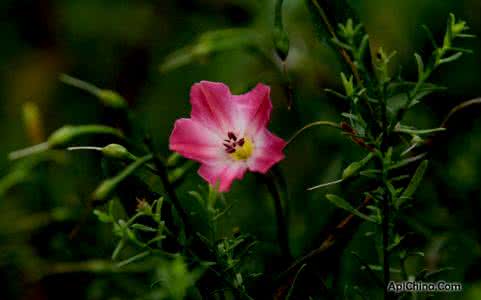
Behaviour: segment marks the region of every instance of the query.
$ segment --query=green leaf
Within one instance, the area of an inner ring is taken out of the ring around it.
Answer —
[[[338,207],[347,211],[367,221],[377,223],[375,219],[360,212],[353,207],[347,201],[340,197],[332,194],[327,194],[326,197],[329,201]]]
[[[334,90],[326,88],[327,89],[324,89],[325,92],[333,95],[339,98],[346,100],[348,98],[344,95],[343,95],[340,93]]]
[[[342,71],[340,75],[341,77],[342,82],[345,92],[346,96],[350,97],[354,95],[354,89],[353,76],[351,75],[348,79],[344,73]]]
[[[330,182],[325,183],[314,186],[307,189],[309,191],[315,190],[316,189],[325,187],[341,183],[344,180],[340,179],[339,180],[335,180]]]
[[[419,54],[415,53],[414,54],[416,60],[418,71],[418,80],[421,81],[421,80],[424,75],[424,64],[422,58]]]
[[[103,222],[104,223],[110,223],[114,220],[112,216],[97,209],[92,212],[98,217],[99,221]]]
[[[151,254],[151,252],[152,251],[148,250],[134,256],[120,262],[116,265],[119,269],[120,268],[136,261],[144,258]]]
[[[159,230],[148,226],[146,226],[142,224],[136,223],[131,226],[132,228],[137,230],[149,232],[156,232]]]
[[[422,153],[413,157],[410,157],[397,162],[390,166],[388,169],[391,170],[403,167],[409,164],[417,161],[425,157],[427,153],[425,152],[426,153]]]
[[[112,260],[116,260],[118,256],[122,250],[125,246],[126,242],[124,238],[122,238],[118,243],[114,250],[112,254]]]
[[[369,35],[365,34],[363,37],[359,46],[359,59],[363,59],[365,55],[367,48],[368,50],[369,42]]]
[[[347,168],[345,168],[342,174],[342,179],[344,180],[350,177],[357,175],[360,170],[374,157],[373,153],[371,152],[365,157],[361,160],[356,162],[351,163]]]
[[[399,204],[398,206],[402,204],[406,199],[410,199],[418,187],[423,178],[428,166],[428,160],[423,160],[416,170],[410,182],[404,191],[399,200]]]
[[[441,59],[439,62],[439,64],[442,64],[452,62],[460,58],[463,54],[462,52],[458,52],[446,58]]]
[[[280,59],[284,61],[287,57],[289,50],[289,38],[287,33],[284,28],[283,22],[283,18],[282,9],[284,0],[277,0],[275,6],[274,29],[274,45],[277,53]]]

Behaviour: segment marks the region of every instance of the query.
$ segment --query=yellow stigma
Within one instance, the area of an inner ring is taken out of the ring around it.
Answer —
[[[230,156],[236,160],[245,160],[249,158],[252,154],[254,148],[253,144],[249,138],[244,138],[244,142],[242,146],[238,144],[235,148],[235,152],[230,153]]]

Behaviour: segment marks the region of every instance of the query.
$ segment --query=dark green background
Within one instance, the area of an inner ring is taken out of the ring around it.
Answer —
[[[294,110],[287,111],[286,98],[275,71],[258,57],[242,49],[228,51],[200,59],[170,72],[160,72],[159,67],[170,53],[193,42],[203,32],[230,27],[249,27],[265,37],[260,42],[273,53],[271,38],[273,19],[273,1],[227,0],[140,1],[110,0],[83,0],[47,1],[5,0],[0,2],[0,137],[0,176],[7,175],[12,164],[6,159],[9,152],[32,144],[22,117],[22,105],[29,101],[38,104],[43,119],[41,130],[46,135],[65,124],[116,123],[115,116],[92,96],[58,82],[59,73],[67,73],[122,94],[136,114],[139,125],[148,129],[162,153],[168,155],[168,138],[175,119],[188,116],[190,109],[188,102],[190,85],[200,80],[223,81],[236,93],[242,93],[260,81],[271,86],[274,107],[270,129],[287,140],[297,128],[319,119],[338,121],[346,103],[328,96],[323,88],[340,89],[339,73],[342,69],[335,52],[316,38],[304,1],[285,0],[285,23],[291,42],[288,66],[295,94]],[[0,299],[132,299],[151,284],[140,275],[75,273],[59,274],[39,278],[36,273],[59,262],[76,262],[92,259],[108,259],[114,246],[110,228],[91,217],[72,241],[67,236],[77,222],[87,200],[101,178],[99,155],[85,152],[61,155],[58,163],[44,164],[34,170],[27,181],[15,186],[0,198]],[[409,213],[418,232],[410,247],[426,252],[425,258],[409,260],[410,272],[429,267],[454,267],[441,278],[465,283],[465,291],[458,295],[437,295],[434,299],[481,299],[481,121],[481,107],[472,107],[453,118],[446,133],[435,144],[430,155],[430,167]],[[296,257],[319,244],[324,225],[345,215],[325,200],[325,192],[344,194],[339,186],[308,192],[307,187],[337,179],[346,165],[362,157],[362,151],[332,128],[322,127],[310,130],[286,150],[287,157],[280,165],[287,179],[291,195],[288,205],[290,242]],[[367,1],[351,0],[370,36],[372,49],[397,50],[396,63],[406,78],[415,79],[414,52],[430,55],[430,44],[420,25],[427,24],[439,40],[442,36],[449,11],[467,21],[474,34],[481,36],[481,0],[371,0]],[[409,124],[428,128],[438,126],[451,107],[481,94],[481,44],[479,38],[462,43],[476,52],[451,65],[443,66],[434,74],[433,81],[450,89],[431,96],[407,115]],[[234,227],[256,236],[261,242],[255,269],[265,270],[270,253],[276,252],[274,211],[266,190],[248,173],[242,182],[236,182],[226,199],[235,203],[229,217],[222,222],[222,230],[228,235]],[[374,293],[375,288],[350,253],[355,250],[373,264],[378,264],[373,242],[362,234],[373,229],[365,225],[343,253],[338,272],[341,286],[345,284],[364,287]],[[61,222],[51,221],[48,212],[65,207],[73,217]],[[185,191],[202,182],[193,171],[180,191]],[[362,187],[355,187],[349,195],[359,203]],[[92,145],[96,140],[85,140],[84,144]]]

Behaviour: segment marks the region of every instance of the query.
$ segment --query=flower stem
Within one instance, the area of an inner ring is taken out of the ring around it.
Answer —
[[[463,102],[453,108],[444,119],[440,126],[440,127],[445,128],[447,123],[453,115],[459,111],[468,107],[472,105],[480,105],[481,103],[481,98],[476,98],[471,100]]]
[[[268,189],[274,201],[275,211],[276,215],[277,229],[277,235],[279,246],[283,256],[286,260],[290,261],[292,260],[292,256],[290,252],[288,239],[288,235],[287,224],[285,216],[283,209],[280,195],[276,185],[272,176],[268,174],[265,178],[265,182]]]
[[[294,133],[294,135],[287,141],[287,145],[288,145],[304,131],[309,128],[316,126],[329,126],[334,128],[341,129],[340,125],[334,122],[328,121],[316,121],[311,123],[310,123],[300,129]]]
[[[74,147],[68,147],[67,150],[68,151],[87,150],[101,151],[103,149],[102,147],[88,146],[76,146]]]
[[[100,95],[101,89],[92,84],[73,77],[66,74],[61,74],[59,78],[62,82],[66,84],[80,89],[90,93],[96,96]]]
[[[152,142],[150,138],[146,138],[145,142],[150,151],[153,155],[153,161],[155,166],[157,170],[157,173],[161,180],[165,190],[171,201],[178,213],[181,219],[184,226],[185,233],[187,237],[191,236],[192,232],[192,228],[190,223],[186,212],[182,206],[178,198],[174,188],[169,180],[165,165],[162,161],[158,156],[154,154],[155,150]]]
[[[10,160],[14,160],[38,153],[45,151],[49,149],[49,144],[46,142],[39,144],[26,148],[19,150],[14,151],[9,154],[8,157]]]

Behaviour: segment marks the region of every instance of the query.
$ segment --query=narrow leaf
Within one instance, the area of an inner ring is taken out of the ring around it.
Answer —
[[[357,175],[360,170],[371,160],[374,155],[371,151],[368,155],[361,160],[356,162],[351,163],[348,167],[344,169],[342,176],[343,180],[353,176]]]
[[[416,60],[418,71],[418,79],[420,82],[422,78],[424,73],[424,64],[422,60],[422,58],[419,54],[415,53],[414,54]]]
[[[458,52],[446,58],[441,59],[439,63],[442,64],[452,62],[460,58],[463,54],[462,52]]]
[[[400,198],[400,204],[406,200],[407,199],[411,198],[414,193],[418,187],[420,183],[423,178],[428,165],[428,160],[424,160],[419,166],[416,170],[409,184],[404,191]]]
[[[327,194],[326,197],[329,201],[338,207],[347,211],[365,220],[376,223],[376,220],[371,217],[364,214],[355,209],[353,206],[344,199],[338,196],[331,194]]]

